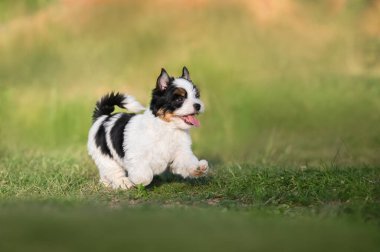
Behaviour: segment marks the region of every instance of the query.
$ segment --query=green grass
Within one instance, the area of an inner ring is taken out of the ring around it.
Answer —
[[[230,209],[242,208],[247,209],[266,209],[283,214],[295,215],[307,213],[311,215],[327,214],[336,215],[352,215],[363,220],[380,221],[378,200],[380,195],[380,168],[372,166],[338,167],[332,164],[315,167],[287,167],[263,165],[245,165],[233,164],[217,165],[212,167],[210,176],[195,180],[185,179],[169,174],[158,176],[145,190],[143,187],[128,191],[116,191],[105,188],[98,183],[98,176],[94,166],[88,158],[70,157],[48,157],[40,155],[24,156],[17,155],[10,158],[4,158],[0,164],[1,169],[0,178],[2,182],[0,198],[6,202],[16,200],[47,200],[67,202],[97,202],[101,204],[120,206],[132,204],[182,206],[206,206],[224,207]]]
[[[93,164],[83,155],[66,157],[62,154],[49,156],[38,154],[23,153],[4,158],[0,162],[0,209],[0,225],[7,228],[0,229],[0,250],[39,251],[50,249],[65,251],[95,250],[100,252],[106,248],[122,249],[125,245],[130,249],[151,250],[155,248],[161,250],[181,248],[186,251],[217,249],[228,252],[233,248],[240,250],[260,250],[271,251],[281,249],[285,251],[319,251],[323,249],[338,251],[375,251],[379,244],[380,204],[380,168],[371,166],[353,167],[337,167],[333,164],[314,167],[288,167],[261,165],[245,165],[231,164],[213,166],[209,177],[196,180],[187,180],[168,174],[155,178],[152,184],[146,188],[141,187],[127,191],[106,189],[97,183],[98,177]],[[149,237],[148,243],[144,237]]]
[[[380,134],[378,128],[380,124],[380,80],[379,37],[368,30],[376,21],[371,2],[349,3],[339,13],[331,10],[330,1],[311,3],[296,0],[295,14],[282,13],[273,21],[267,23],[257,20],[250,6],[226,1],[212,1],[190,5],[135,1],[79,4],[74,1],[0,1],[0,251],[89,250],[121,249],[138,250],[191,250],[322,251],[375,251],[379,247],[380,203]],[[110,190],[99,185],[96,167],[87,155],[85,144],[95,101],[106,92],[116,90],[133,95],[146,105],[160,69],[164,66],[171,75],[179,75],[183,64],[188,67],[206,105],[206,113],[200,117],[202,127],[192,132],[194,152],[211,163],[211,176],[197,180],[187,180],[168,174],[157,177],[148,188],[141,187],[128,191]]]
[[[47,206],[43,208],[31,206],[24,208],[21,204],[16,211],[11,207],[6,207],[0,214],[0,223],[7,226],[6,230],[0,229],[1,239],[0,250],[5,251],[25,250],[34,251],[104,251],[112,249],[118,250],[161,251],[172,251],[176,250],[187,251],[208,251],[212,250],[225,251],[237,250],[242,251],[320,251],[321,249],[329,251],[377,251],[379,244],[379,236],[375,227],[353,222],[346,223],[328,220],[314,220],[307,218],[290,220],[278,217],[270,217],[254,212],[225,211],[198,209],[178,209],[142,208],[110,210],[106,211],[93,206],[71,207],[69,211],[66,206]]]

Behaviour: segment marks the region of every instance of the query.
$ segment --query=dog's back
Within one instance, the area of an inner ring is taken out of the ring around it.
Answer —
[[[200,98],[200,92],[190,78],[188,70],[184,66],[181,77],[175,78],[169,76],[165,69],[162,69],[152,93],[152,97],[149,108],[143,114],[136,114],[145,108],[132,97],[118,93],[111,93],[104,96],[97,102],[93,115],[93,124],[89,132],[88,147],[88,152],[95,162],[99,170],[101,181],[109,187],[126,189],[138,184],[146,185],[150,184],[154,176],[162,173],[169,167],[170,171],[183,177],[197,177],[205,175],[208,169],[208,164],[206,160],[198,160],[191,150],[191,140],[189,132],[190,128],[201,126],[196,116],[204,110],[204,105]],[[126,109],[129,113],[113,113],[115,106]]]
[[[88,139],[88,152],[95,162],[100,172],[101,173],[109,169],[116,169],[121,175],[125,176],[125,171],[120,167],[122,164],[122,160],[125,155],[124,142],[124,131],[131,118],[133,118],[137,112],[144,110],[144,107],[131,96],[111,92],[100,99],[96,104],[93,114],[93,123],[90,129]],[[116,113],[112,114],[115,106],[126,109],[134,113]],[[105,178],[102,182],[106,183]]]

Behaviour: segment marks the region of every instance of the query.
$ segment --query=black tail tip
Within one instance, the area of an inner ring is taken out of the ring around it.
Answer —
[[[118,92],[113,91],[105,95],[98,101],[97,101],[93,114],[93,121],[94,121],[101,116],[106,115],[110,115],[114,110],[114,106],[118,106],[122,108],[124,107],[123,102],[125,98],[126,97]]]

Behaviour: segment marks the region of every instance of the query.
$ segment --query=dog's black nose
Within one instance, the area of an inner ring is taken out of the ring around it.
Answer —
[[[197,103],[196,103],[193,105],[196,111],[199,111],[201,107],[201,105]]]

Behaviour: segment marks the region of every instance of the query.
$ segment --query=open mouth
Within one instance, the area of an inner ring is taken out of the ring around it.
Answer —
[[[195,127],[199,127],[200,126],[200,122],[199,121],[196,117],[195,115],[197,114],[191,114],[189,115],[183,116],[179,116],[179,118],[180,118],[187,124]]]

